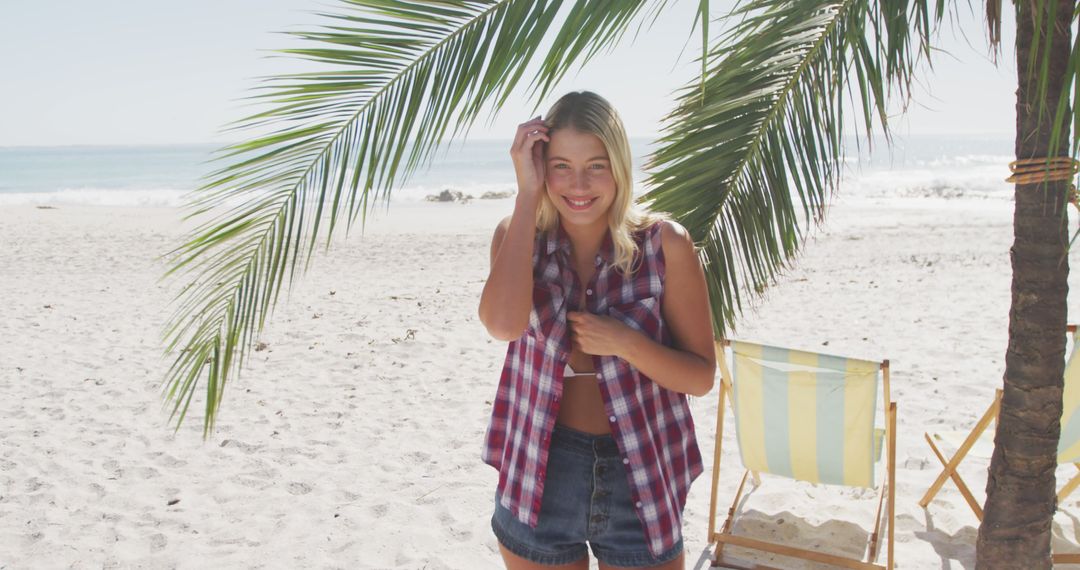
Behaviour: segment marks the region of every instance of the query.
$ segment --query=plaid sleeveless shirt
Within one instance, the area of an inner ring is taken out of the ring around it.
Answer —
[[[498,491],[503,505],[523,523],[536,528],[544,486],[550,440],[559,408],[564,370],[571,351],[566,310],[583,311],[614,317],[663,345],[672,346],[673,341],[661,313],[664,277],[664,258],[661,246],[661,221],[633,235],[639,247],[634,276],[623,276],[613,265],[613,242],[608,231],[595,260],[596,271],[592,281],[586,285],[586,308],[578,307],[581,286],[570,258],[571,243],[560,221],[552,232],[537,233],[533,256],[533,306],[527,327],[520,338],[509,343],[485,439],[482,460],[499,471]],[[627,468],[628,484],[652,554],[656,556],[672,548],[681,536],[682,513],[691,483],[704,471],[686,395],[664,388],[615,355],[593,356],[593,363],[611,430]]]

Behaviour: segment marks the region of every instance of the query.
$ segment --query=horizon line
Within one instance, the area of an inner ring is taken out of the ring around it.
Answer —
[[[5,150],[44,148],[142,148],[192,146],[213,146],[221,148],[246,141],[215,141],[193,142],[145,142],[55,143],[8,144],[0,143],[0,149]],[[1007,131],[945,131],[934,133],[902,133],[894,130],[891,134],[896,138],[917,137],[921,138],[946,137],[990,137],[1015,136],[1015,132]],[[470,137],[466,139],[449,139],[442,141],[440,145],[468,142],[489,142],[508,141],[510,137]],[[661,136],[657,134],[634,134],[628,135],[628,139],[635,140],[655,140]],[[846,133],[845,138],[864,138],[861,133],[857,135]],[[875,132],[874,137],[881,137],[883,133]]]

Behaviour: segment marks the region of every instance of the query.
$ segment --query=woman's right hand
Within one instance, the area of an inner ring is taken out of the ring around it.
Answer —
[[[539,116],[518,126],[517,132],[510,152],[515,168],[519,193],[535,197],[543,190],[545,182],[544,145],[550,141],[548,134],[548,127]]]

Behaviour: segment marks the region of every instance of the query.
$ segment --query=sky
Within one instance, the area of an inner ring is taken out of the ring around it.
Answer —
[[[5,0],[0,12],[0,146],[128,145],[230,142],[238,137],[220,131],[228,123],[242,118],[255,109],[243,100],[260,77],[315,69],[306,61],[273,55],[272,50],[299,45],[297,39],[279,32],[311,30],[325,21],[315,11],[336,9],[333,0],[191,0],[184,2]],[[900,136],[947,134],[1005,134],[1014,130],[1015,65],[1011,44],[1014,36],[1010,10],[1005,10],[1005,48],[997,68],[989,59],[982,14],[962,3],[959,20],[944,25],[932,68],[921,66],[911,108],[891,119],[894,131]],[[597,54],[582,70],[574,67],[540,107],[541,112],[564,92],[585,88],[601,94],[617,108],[631,137],[654,137],[660,130],[662,117],[672,108],[676,91],[699,74],[700,31],[692,28],[697,0],[674,0],[648,30],[634,40],[633,26],[614,50]],[[469,132],[469,139],[509,139],[533,106],[525,99],[528,72],[490,126],[485,112]],[[731,1],[712,1],[712,16],[718,17],[731,7]]]

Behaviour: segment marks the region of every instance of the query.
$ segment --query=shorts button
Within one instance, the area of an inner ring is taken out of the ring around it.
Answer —
[[[597,373],[595,378],[602,379],[602,377],[600,373]]]
[[[591,295],[593,293],[592,289],[587,289],[586,293],[589,295]]]
[[[623,458],[623,462],[624,464],[628,464],[629,463],[629,459],[627,458]]]
[[[636,505],[638,508],[642,507],[642,502],[637,500]]]
[[[615,422],[616,421],[616,417],[614,416],[610,416],[609,419],[611,422]]]

